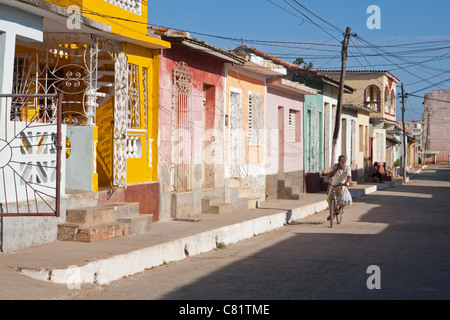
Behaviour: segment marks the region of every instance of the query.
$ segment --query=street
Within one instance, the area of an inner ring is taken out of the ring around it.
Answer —
[[[380,191],[355,199],[353,206],[346,208],[342,224],[330,228],[326,219],[328,212],[324,211],[299,221],[295,221],[276,231],[268,233],[207,253],[190,257],[180,262],[170,263],[112,283],[107,286],[78,290],[73,298],[111,300],[115,299],[208,300],[287,300],[310,299],[450,299],[450,210],[450,166],[429,166],[404,186]]]

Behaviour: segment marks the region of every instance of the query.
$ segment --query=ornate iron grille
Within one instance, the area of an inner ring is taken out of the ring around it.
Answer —
[[[186,192],[192,190],[192,163],[193,156],[192,152],[193,148],[192,143],[193,126],[192,111],[192,73],[185,62],[179,62],[173,71],[173,103],[172,126],[172,158],[174,174],[174,191],[179,192]]]
[[[308,165],[309,172],[319,172],[319,156],[320,134],[320,113],[317,109],[317,104],[314,102],[312,102],[310,108],[308,111],[309,147],[308,149],[309,153],[308,161],[309,167]]]
[[[231,91],[230,94],[230,177],[241,177],[242,149],[242,116],[241,95],[240,93]]]

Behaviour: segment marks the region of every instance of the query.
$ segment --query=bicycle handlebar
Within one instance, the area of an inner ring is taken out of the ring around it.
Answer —
[[[346,186],[346,184],[342,183],[335,185],[334,185],[329,181],[328,180],[328,184],[334,187],[342,186]]]

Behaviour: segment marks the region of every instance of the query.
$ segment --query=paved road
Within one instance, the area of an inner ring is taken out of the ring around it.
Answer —
[[[231,245],[225,248],[152,269],[137,275],[114,282],[108,286],[78,290],[77,297],[81,299],[213,299],[236,300],[347,299],[450,299],[450,166],[427,167],[405,186],[376,192],[358,199],[352,207],[346,209],[343,223],[331,229],[326,221],[327,211],[290,224],[284,228]]]

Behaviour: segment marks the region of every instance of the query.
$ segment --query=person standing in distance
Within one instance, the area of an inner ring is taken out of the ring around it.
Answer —
[[[338,200],[339,204],[341,203],[341,199],[343,195],[344,188],[348,187],[351,180],[351,170],[350,166],[346,164],[346,159],[344,155],[340,155],[338,158],[338,163],[333,164],[332,170],[329,174],[329,178],[332,179],[332,184],[330,187],[327,200],[329,207],[331,206],[331,201],[332,195],[334,190],[336,190],[338,196]],[[343,205],[340,205],[338,211],[339,214],[343,212]],[[328,216],[327,220],[330,220],[331,216]],[[344,186],[340,186],[341,183]]]

